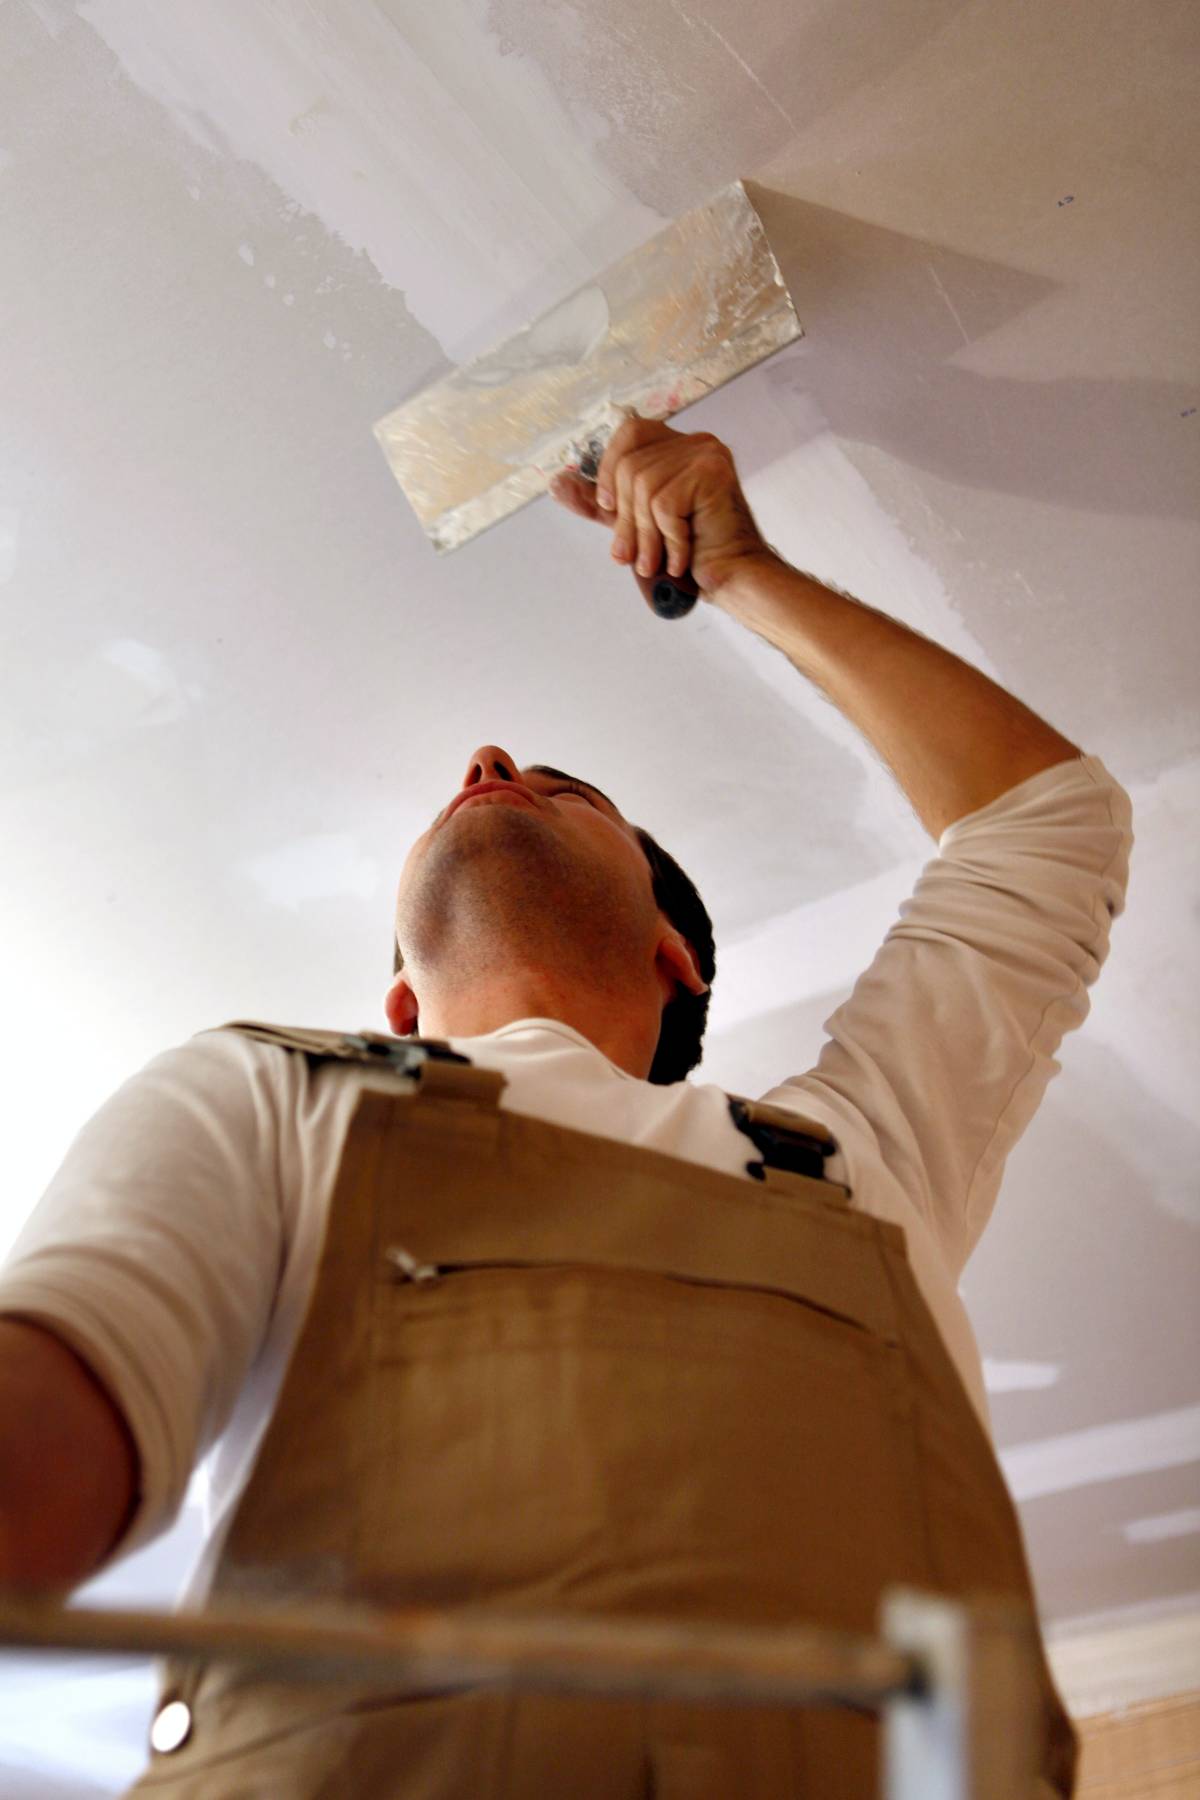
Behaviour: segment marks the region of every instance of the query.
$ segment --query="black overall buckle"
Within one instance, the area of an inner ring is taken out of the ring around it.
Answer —
[[[369,1054],[371,1058],[385,1064],[396,1073],[415,1074],[429,1059],[471,1066],[470,1057],[454,1051],[445,1041],[426,1039],[406,1040],[375,1033],[364,1032],[356,1034],[345,1034],[341,1041],[347,1049]]]
[[[748,1106],[744,1100],[729,1096],[728,1101],[731,1115],[737,1128],[750,1138],[762,1156],[762,1163],[747,1163],[747,1173],[758,1180],[765,1180],[765,1166],[781,1169],[819,1180],[825,1179],[825,1160],[834,1152],[831,1145],[807,1132],[751,1119]]]

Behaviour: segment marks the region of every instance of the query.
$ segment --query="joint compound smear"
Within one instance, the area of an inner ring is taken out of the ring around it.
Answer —
[[[575,293],[504,346],[503,351],[463,371],[464,378],[476,385],[499,386],[515,376],[540,369],[580,363],[598,347],[608,332],[611,313],[602,287],[594,285]]]
[[[475,0],[443,0],[435,9],[381,3],[349,8],[337,0],[210,0],[200,8],[162,6],[158,0],[80,0],[79,13],[102,38],[135,85],[166,108],[179,130],[213,156],[250,162],[342,242],[366,255],[452,362],[470,359],[658,229],[663,218],[619,190],[582,129],[533,59],[505,52]]]

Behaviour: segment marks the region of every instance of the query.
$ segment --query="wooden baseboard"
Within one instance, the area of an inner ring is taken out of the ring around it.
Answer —
[[[1082,1742],[1076,1800],[1196,1800],[1200,1793],[1200,1688],[1191,1692],[1076,1721]]]
[[[1076,1721],[1200,1690],[1200,1609],[1195,1596],[1188,1596],[1186,1604],[1174,1604],[1150,1616],[1142,1608],[1046,1627],[1047,1656],[1066,1707]]]

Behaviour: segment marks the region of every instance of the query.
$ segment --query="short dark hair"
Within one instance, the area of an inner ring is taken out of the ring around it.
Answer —
[[[701,1061],[711,992],[716,970],[713,924],[695,885],[673,857],[642,827],[633,827],[650,867],[654,898],[658,907],[694,950],[702,979],[710,985],[706,991],[697,995],[680,985],[663,1010],[660,1035],[647,1081],[657,1085],[668,1085],[683,1080]]]
[[[701,977],[709,984],[709,990],[697,995],[681,986],[663,1009],[659,1039],[647,1080],[654,1085],[670,1085],[684,1079],[701,1061],[711,990],[716,971],[715,946],[711,919],[693,882],[669,853],[642,827],[633,827],[650,867],[655,904],[694,950]],[[393,974],[400,974],[405,959],[394,941]]]

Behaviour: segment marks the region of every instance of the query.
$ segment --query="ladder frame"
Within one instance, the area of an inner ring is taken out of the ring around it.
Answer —
[[[275,1678],[374,1682],[398,1692],[488,1688],[745,1705],[864,1705],[882,1717],[881,1800],[1014,1800],[1038,1792],[1039,1639],[1030,1611],[1012,1601],[977,1594],[959,1599],[898,1586],[883,1594],[876,1639],[820,1628],[730,1627],[662,1619],[616,1620],[578,1615],[516,1615],[484,1610],[383,1612],[337,1607],[271,1610],[224,1606],[172,1613],[72,1607],[50,1599],[0,1592],[0,1648],[251,1662]]]

